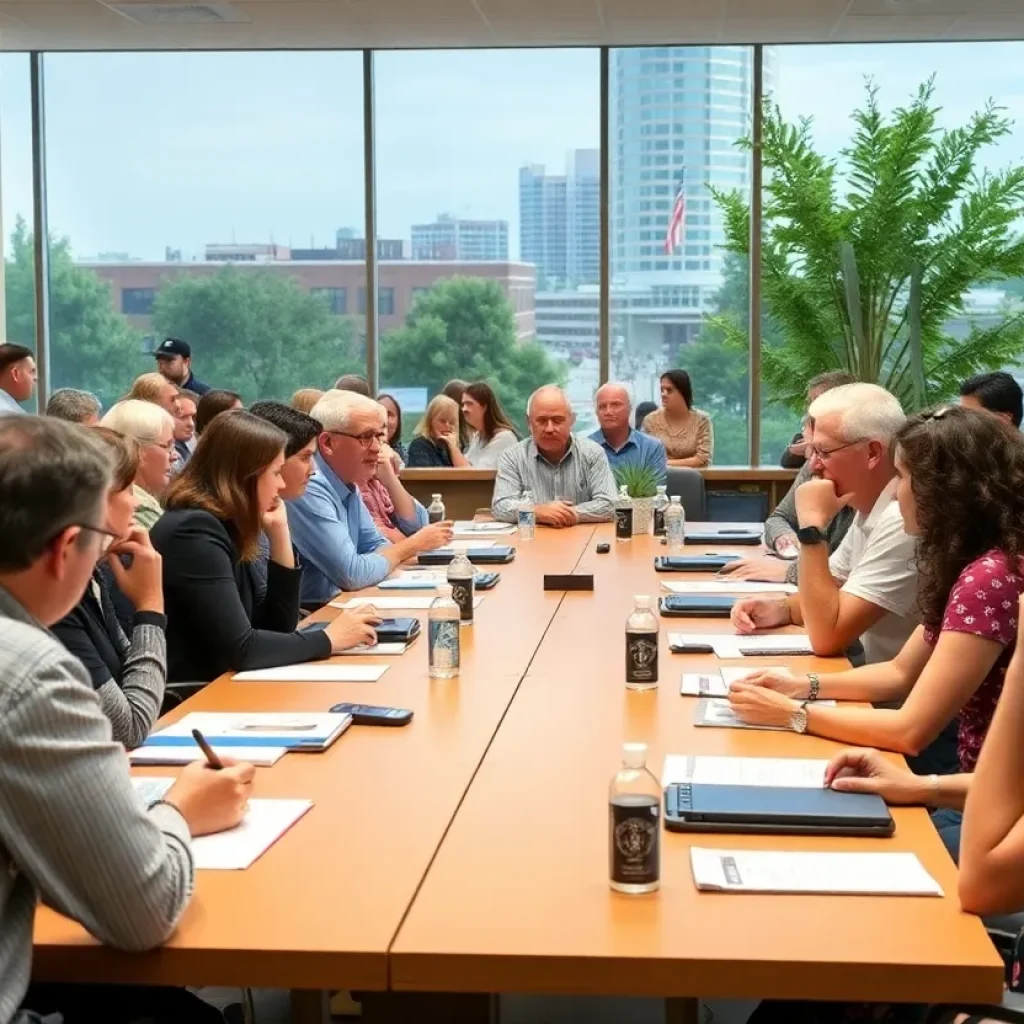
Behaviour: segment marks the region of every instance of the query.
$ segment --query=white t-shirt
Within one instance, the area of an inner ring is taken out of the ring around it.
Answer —
[[[499,429],[488,443],[484,443],[479,433],[474,434],[464,454],[473,468],[497,468],[498,459],[502,452],[518,443],[518,439],[512,431],[505,429]]]
[[[866,663],[877,663],[893,659],[919,623],[917,608],[918,574],[915,563],[916,541],[906,533],[895,495],[896,482],[892,481],[881,494],[868,515],[857,514],[843,540],[829,560],[830,571],[835,579],[842,582],[843,591],[884,609],[886,613],[862,635]]]

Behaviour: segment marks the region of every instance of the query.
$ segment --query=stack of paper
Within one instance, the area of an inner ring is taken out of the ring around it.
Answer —
[[[693,877],[698,889],[711,891],[772,893],[943,896],[943,890],[928,873],[913,853],[858,853],[727,850],[692,847],[690,851]]]
[[[515,533],[517,529],[515,525],[492,521],[470,521],[458,520],[453,523],[453,531],[456,536],[466,535],[471,536],[507,536]]]
[[[376,682],[387,670],[387,666],[373,665],[339,665],[322,662],[281,666],[270,669],[255,670],[237,673],[233,677],[233,681],[240,682]]]
[[[379,596],[377,597],[365,597],[351,598],[345,602],[330,602],[331,607],[343,609],[352,609],[371,605],[378,610],[427,610],[436,598],[428,596]],[[474,608],[478,607],[483,600],[483,596],[475,596],[474,601]]]
[[[749,724],[743,721],[735,714],[728,699],[712,698],[701,698],[697,703],[694,724],[699,726],[751,729],[774,731],[790,731],[787,726],[773,726]],[[835,705],[835,701],[827,700],[815,701],[815,707],[829,707]]]
[[[795,585],[784,583],[757,583],[746,580],[732,580],[727,576],[711,581],[683,582],[672,582],[662,581],[661,587],[675,594],[689,594],[740,595],[774,593],[794,594],[799,590]]]
[[[404,570],[381,582],[378,587],[383,590],[434,590],[439,585],[447,582],[447,570],[439,569],[437,570]],[[478,571],[477,576],[486,575]],[[376,604],[376,599],[370,598]]]
[[[467,551],[471,549],[476,550],[494,547],[496,542],[494,540],[478,539],[464,539],[462,540],[453,540],[444,546],[446,549],[456,551],[462,550]]]
[[[748,676],[754,672],[787,672],[786,668],[779,666],[763,666],[745,667],[724,666],[716,671],[697,673],[683,673],[681,677],[681,686],[680,691],[682,695],[691,696],[725,697],[733,683]]]
[[[129,752],[129,760],[132,765],[155,765],[159,766],[182,765],[197,761],[205,760],[205,756],[197,745],[176,747],[172,746],[152,746],[147,744]],[[220,745],[214,740],[209,744],[219,757],[228,757],[238,761],[250,763],[257,766],[272,766],[287,752],[287,748],[280,746],[228,746]]]
[[[248,808],[240,824],[229,831],[198,837],[192,841],[193,859],[196,869],[221,870],[243,870],[249,867],[312,807],[312,801],[293,799],[254,799],[249,801]]]
[[[193,712],[152,734],[145,745],[149,747],[195,748],[196,744],[192,734],[196,729],[207,738],[215,749],[222,748],[232,751],[249,747],[283,747],[290,750],[319,751],[331,745],[351,724],[351,715],[330,713],[282,712],[238,713],[234,712]]]
[[[667,755],[664,762],[661,786],[688,782],[705,784],[808,788],[824,788],[824,771],[828,763],[823,759],[769,758],[692,755]]]
[[[400,642],[388,642],[371,645],[362,645],[338,652],[336,656],[352,656],[356,655],[373,656],[395,656],[403,654],[408,648],[407,644]]]
[[[810,655],[814,653],[807,634],[761,634],[749,636],[743,636],[736,634],[697,634],[673,632],[668,636],[670,647],[683,646],[688,644],[711,647],[718,658],[733,658],[753,656],[784,656]]]

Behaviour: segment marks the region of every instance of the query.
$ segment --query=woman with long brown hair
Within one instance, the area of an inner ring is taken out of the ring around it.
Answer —
[[[280,496],[285,485],[282,476],[287,436],[269,422],[240,409],[219,414],[206,428],[191,460],[169,487],[165,502],[166,512],[152,532],[153,544],[164,557],[164,592],[168,621],[169,675],[170,681],[210,681],[223,672],[264,668],[328,657],[331,653],[376,640],[371,624],[377,614],[371,609],[342,614],[321,631],[298,631],[301,569],[296,566],[285,509]],[[267,534],[269,553],[265,591],[252,565],[260,554],[260,532]]]
[[[897,497],[907,533],[918,538],[919,605],[922,623],[893,660],[820,676],[796,676],[766,669],[734,684],[730,698],[734,712],[747,723],[790,727],[796,710],[806,710],[806,732],[849,743],[916,755],[957,718],[959,772],[972,773],[996,707],[1018,628],[1018,601],[1024,589],[1024,440],[1019,432],[991,414],[948,405],[911,417],[895,437]],[[923,802],[944,809],[932,816],[954,859],[959,849],[960,813],[965,791],[937,776],[929,776]],[[898,708],[821,707],[813,702],[819,697],[862,702],[902,702]]]
[[[467,385],[462,396],[461,409],[464,420],[473,433],[465,454],[470,464],[475,468],[497,468],[499,454],[518,443],[519,439],[514,427],[509,420],[492,388],[486,382],[477,382]]]

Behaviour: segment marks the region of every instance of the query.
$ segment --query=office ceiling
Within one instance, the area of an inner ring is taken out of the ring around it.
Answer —
[[[743,42],[786,43],[1024,39],[1024,0],[246,0],[182,2],[175,0],[140,3],[131,0],[0,0],[0,50],[73,50],[480,47],[667,44]]]

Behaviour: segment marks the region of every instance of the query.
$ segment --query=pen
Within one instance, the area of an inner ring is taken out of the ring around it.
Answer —
[[[210,768],[217,770],[223,769],[224,765],[203,735],[198,729],[192,729],[192,736],[204,755]]]

